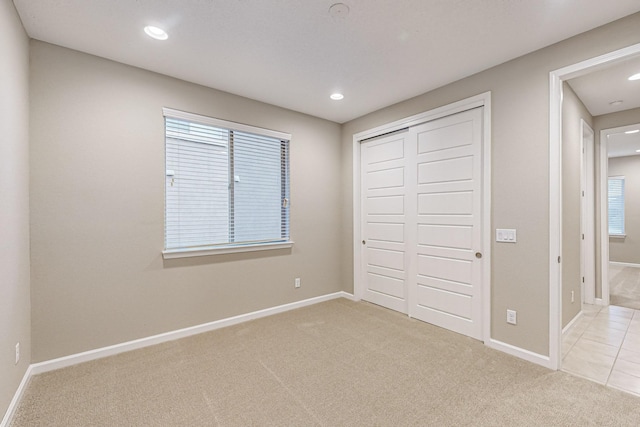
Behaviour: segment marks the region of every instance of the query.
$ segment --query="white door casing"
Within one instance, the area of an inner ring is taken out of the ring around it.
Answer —
[[[581,259],[582,297],[581,301],[588,304],[594,304],[595,300],[595,211],[594,170],[594,132],[584,120],[581,120],[581,231]]]
[[[600,219],[599,223],[600,231],[600,256],[601,274],[600,278],[601,282],[601,298],[594,301],[598,304],[608,306],[610,301],[609,264],[610,266],[609,251],[608,190],[608,181],[609,175],[608,171],[609,149],[609,135],[615,134],[637,129],[638,124],[633,124],[612,128],[604,129],[600,131],[600,160],[599,169],[600,203],[599,209],[600,213]]]
[[[562,196],[561,192],[562,180],[562,82],[577,77],[584,75],[601,67],[636,56],[640,55],[640,43],[638,43],[549,72],[549,295],[549,354],[547,360],[540,364],[554,370],[561,368],[562,342],[562,269],[559,256],[562,252]],[[608,245],[602,244],[601,253],[601,260],[608,259]],[[607,282],[607,268],[601,268],[603,289]],[[601,229],[601,242],[606,242],[608,238]],[[609,304],[604,299],[608,297],[603,291],[603,304]],[[606,203],[600,203],[601,210],[605,209]],[[606,212],[601,212],[601,217],[606,217]]]

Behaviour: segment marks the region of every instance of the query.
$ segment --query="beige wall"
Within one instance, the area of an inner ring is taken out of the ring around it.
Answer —
[[[625,232],[626,236],[624,239],[610,238],[609,245],[609,257],[610,261],[636,264],[640,264],[640,156],[633,156],[610,158],[608,162],[608,168],[609,176],[625,176]]]
[[[345,124],[343,128],[343,162],[344,210],[342,216],[345,226],[342,244],[344,255],[343,281],[350,284],[347,290],[353,289],[352,226],[352,134],[487,91],[492,91],[492,228],[517,228],[518,243],[514,245],[492,245],[491,332],[493,338],[543,355],[548,355],[549,328],[549,166],[549,72],[556,69],[617,49],[640,42],[640,13],[639,13],[435,90],[370,114]],[[508,325],[505,320],[507,307],[518,311],[518,326]]]
[[[30,362],[31,335],[30,331],[29,212],[29,186],[28,109],[29,93],[28,80],[29,62],[28,40],[12,2],[2,0],[0,4],[0,108],[0,128],[2,132],[0,147],[0,332],[0,419],[2,418]],[[18,341],[21,347],[21,358],[19,364],[15,365],[15,346]]]
[[[600,206],[601,201],[600,188],[600,173],[599,169],[600,161],[600,134],[602,130],[640,123],[640,108],[636,108],[615,113],[607,114],[594,117],[594,125],[596,148],[596,169],[595,174],[596,184],[596,206]],[[596,211],[596,298],[602,298],[602,287],[601,276],[602,272],[601,253],[601,246],[602,244],[600,236],[601,235],[600,224],[601,220],[599,207]]]
[[[45,43],[31,41],[31,137],[32,287],[33,359],[37,362],[321,295],[340,291],[340,193],[340,125]],[[164,129],[162,106],[291,133],[291,236],[295,242],[294,249],[163,261],[164,157]],[[302,288],[294,289],[294,277],[302,278]]]
[[[582,135],[581,120],[585,121],[592,128],[594,120],[582,102],[568,84],[564,82],[563,87],[562,131],[562,258],[562,327],[566,326],[581,310],[581,197],[581,155],[580,155]],[[574,302],[571,302],[571,291],[574,291]]]
[[[55,46],[33,41],[31,51],[31,209],[33,361],[37,362],[340,290],[353,291],[352,200],[352,134],[484,92],[492,91],[492,228],[517,228],[517,245],[492,245],[492,338],[541,354],[548,354],[549,284],[548,213],[548,71],[639,42],[640,13],[624,19],[406,101],[372,113],[343,126]],[[292,237],[296,242],[294,250],[162,261],[164,153],[161,107],[165,106],[292,133]],[[518,326],[507,325],[504,320],[506,308],[518,310]],[[302,289],[293,290],[293,277],[302,277]]]

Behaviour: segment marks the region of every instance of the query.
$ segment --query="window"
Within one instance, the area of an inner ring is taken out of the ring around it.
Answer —
[[[625,180],[624,176],[608,177],[608,208],[609,230],[609,235],[618,236],[625,236],[625,217],[624,213],[625,203]]]
[[[277,248],[291,246],[289,239],[289,143],[290,135],[164,108],[166,156],[165,214],[165,258]]]

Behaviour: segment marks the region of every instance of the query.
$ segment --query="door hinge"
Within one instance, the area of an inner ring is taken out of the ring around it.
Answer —
[[[586,282],[585,281],[585,279],[583,276],[582,278],[582,283]]]
[[[557,258],[557,262],[560,263],[561,263],[561,256],[558,256]]]
[[[584,240],[585,236],[586,235],[582,234],[582,240]]]

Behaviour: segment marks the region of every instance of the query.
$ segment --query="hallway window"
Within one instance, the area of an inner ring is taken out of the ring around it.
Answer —
[[[609,235],[616,236],[625,236],[625,217],[624,213],[625,201],[625,180],[624,176],[608,177],[608,209]]]

